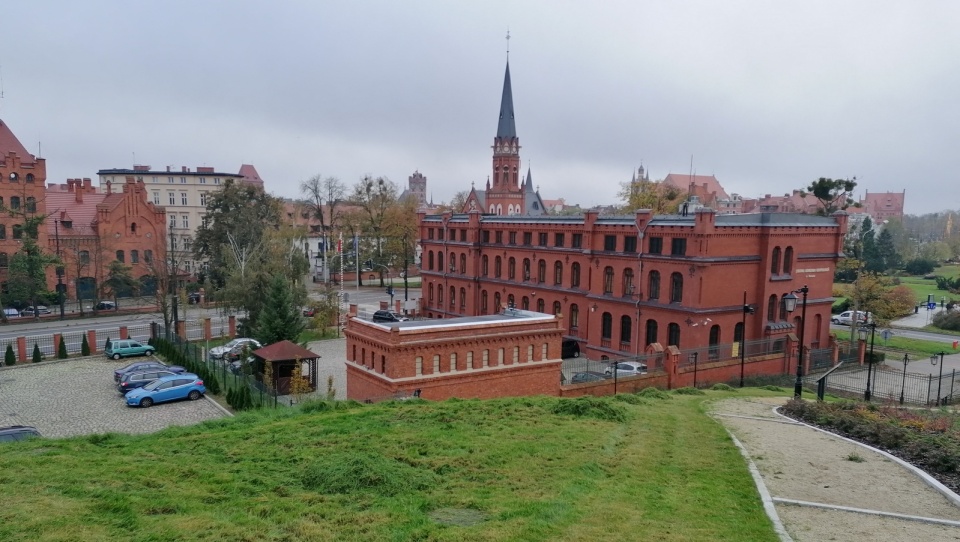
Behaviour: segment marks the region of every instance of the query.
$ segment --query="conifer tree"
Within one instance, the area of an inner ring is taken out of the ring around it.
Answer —
[[[90,356],[90,346],[87,338],[87,334],[85,332],[83,335],[81,347],[81,356]]]
[[[65,339],[62,335],[60,338],[57,355],[57,359],[66,359],[68,356],[67,348],[66,346]]]
[[[39,348],[38,343],[35,343],[34,348],[32,354],[32,362],[35,363],[42,361],[42,354]]]
[[[7,366],[12,366],[16,364],[16,356],[13,349],[12,344],[8,344],[7,348],[5,352],[4,363]]]

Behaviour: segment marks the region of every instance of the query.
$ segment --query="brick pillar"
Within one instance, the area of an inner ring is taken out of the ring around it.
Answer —
[[[203,320],[203,331],[205,340],[211,340],[212,336],[211,318],[208,317]]]
[[[236,317],[232,314],[228,319],[228,334],[231,339],[236,337]]]
[[[26,338],[22,336],[17,338],[17,349],[18,363],[26,363],[28,359],[27,357],[26,342]]]
[[[677,381],[677,367],[679,359],[679,355],[672,352],[670,348],[664,352],[664,367],[667,377],[667,389],[673,389]]]
[[[358,305],[353,303],[351,303],[350,305],[349,303],[348,315],[353,316],[357,316],[358,314]]]
[[[401,300],[397,299],[396,301],[395,299],[395,312],[400,313],[402,313],[402,304]]]
[[[858,339],[857,358],[859,365],[864,365],[866,352],[866,341]]]
[[[50,357],[57,358],[59,351],[59,346],[63,336],[59,333],[55,333],[53,336],[54,354]]]
[[[96,330],[87,330],[87,339],[91,354],[95,354],[95,353],[99,352],[98,347],[96,340]]]
[[[176,333],[180,338],[186,339],[185,321],[179,320],[176,324]]]
[[[381,301],[379,302],[380,306],[380,310],[385,310],[389,309],[389,302],[385,301]]]
[[[129,338],[128,331],[128,327],[126,326],[121,326],[120,325],[119,330],[120,339],[127,339]]]

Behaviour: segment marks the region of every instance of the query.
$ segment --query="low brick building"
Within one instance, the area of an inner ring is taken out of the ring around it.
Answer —
[[[501,314],[474,317],[385,323],[376,323],[351,316],[345,329],[347,356],[347,397],[354,400],[373,401],[400,395],[411,395],[418,389],[422,398],[434,400],[453,398],[491,398],[509,396],[558,395],[560,387],[562,322],[557,316],[508,308]]]

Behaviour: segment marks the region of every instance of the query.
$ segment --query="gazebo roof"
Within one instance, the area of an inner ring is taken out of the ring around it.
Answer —
[[[284,340],[261,348],[252,352],[254,355],[267,361],[283,361],[300,359],[302,360],[319,358],[319,355],[296,344],[288,340]]]

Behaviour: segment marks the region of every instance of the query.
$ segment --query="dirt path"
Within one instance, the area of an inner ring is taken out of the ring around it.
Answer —
[[[848,541],[960,540],[960,507],[940,492],[904,466],[873,450],[780,417],[772,409],[783,404],[784,399],[727,399],[714,404],[710,412],[741,442],[760,474],[780,519],[790,536],[798,542],[835,540]],[[895,517],[896,514],[957,522],[956,526]],[[859,509],[863,511],[842,510],[837,507]]]

